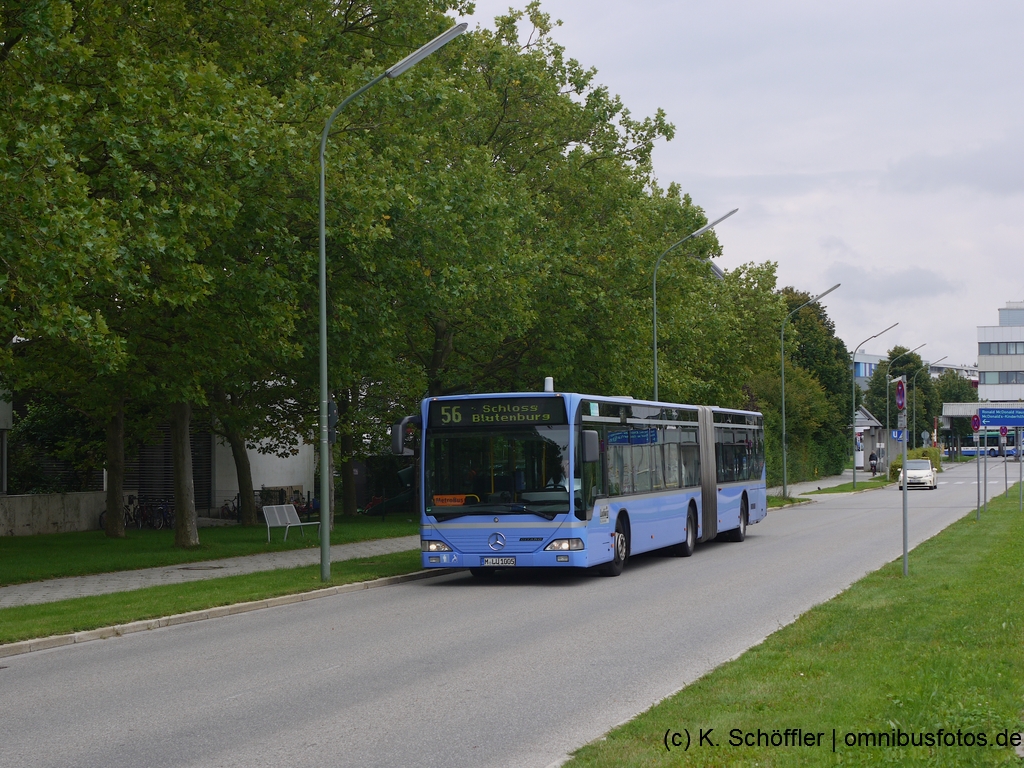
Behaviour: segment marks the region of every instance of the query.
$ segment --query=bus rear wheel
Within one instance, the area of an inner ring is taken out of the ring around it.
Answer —
[[[609,563],[599,566],[598,571],[601,575],[613,577],[618,576],[622,573],[629,556],[629,547],[628,530],[622,515],[617,518],[614,536],[613,551],[613,560]]]

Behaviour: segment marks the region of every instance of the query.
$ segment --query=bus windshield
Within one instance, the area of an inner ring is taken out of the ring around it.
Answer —
[[[579,489],[580,483],[569,481],[569,426],[510,426],[475,429],[429,430],[426,439],[425,468],[425,512],[439,520],[473,514],[529,514],[551,519],[570,510],[570,488]]]

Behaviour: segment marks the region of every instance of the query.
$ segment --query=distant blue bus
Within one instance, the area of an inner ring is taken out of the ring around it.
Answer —
[[[632,555],[665,547],[678,556],[691,556],[697,543],[720,537],[742,542],[748,525],[761,521],[767,512],[762,414],[756,412],[567,393],[542,392],[437,397],[423,400],[420,415],[404,419],[392,432],[395,453],[413,453],[404,443],[409,423],[422,426],[415,452],[418,456],[422,562],[425,568],[469,568],[474,575],[487,575],[497,569],[533,567],[596,568],[605,575],[618,576]]]

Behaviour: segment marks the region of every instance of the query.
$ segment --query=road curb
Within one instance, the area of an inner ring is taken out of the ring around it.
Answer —
[[[124,624],[0,645],[0,658],[12,656],[97,640],[113,638],[138,632],[234,615],[262,609],[282,606],[330,596],[421,580],[454,573],[456,569],[429,569],[406,574],[335,586],[322,589],[194,611],[170,616],[131,622]]]

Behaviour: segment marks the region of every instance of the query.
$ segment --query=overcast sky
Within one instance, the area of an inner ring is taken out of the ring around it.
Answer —
[[[564,23],[553,35],[570,57],[598,70],[598,78],[639,118],[663,107],[677,131],[674,141],[659,143],[654,155],[655,173],[663,187],[676,181],[712,219],[737,206],[741,211],[718,227],[723,269],[768,260],[778,262],[779,282],[816,294],[841,281],[842,287],[822,300],[848,348],[897,321],[900,325],[864,347],[865,352],[884,355],[893,344],[917,347],[925,359],[972,365],[977,359],[977,325],[998,325],[997,308],[1024,299],[1024,88],[1024,3],[981,0],[970,2],[854,2],[717,0],[711,3],[682,0],[544,0],[541,8]],[[526,2],[478,0],[469,26],[492,26],[494,16]]]

